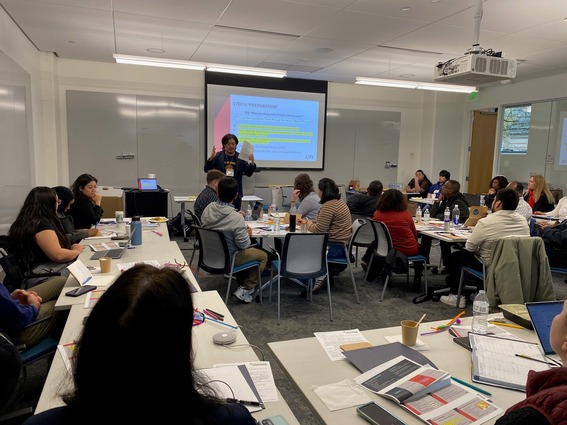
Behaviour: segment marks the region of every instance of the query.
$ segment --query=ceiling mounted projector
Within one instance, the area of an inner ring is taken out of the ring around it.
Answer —
[[[516,77],[517,67],[517,62],[512,59],[505,59],[501,57],[501,52],[496,53],[491,49],[483,49],[478,42],[480,30],[480,24],[483,13],[483,9],[482,0],[478,0],[474,18],[474,35],[472,48],[462,56],[437,64],[434,68],[434,81],[439,81],[464,85],[478,85],[512,79]]]

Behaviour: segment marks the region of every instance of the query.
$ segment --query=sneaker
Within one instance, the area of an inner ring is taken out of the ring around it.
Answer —
[[[365,271],[366,273],[367,269],[367,262],[363,260],[361,260],[360,264],[364,272]]]
[[[313,294],[316,294],[323,289],[326,288],[327,282],[327,278],[326,276],[315,279],[313,286]]]
[[[451,295],[442,296],[440,297],[440,301],[445,304],[454,307],[456,304],[457,299],[457,295],[453,294],[449,294]],[[465,308],[466,306],[466,300],[464,296],[461,296],[460,301],[459,299],[459,304],[458,308]]]
[[[240,286],[233,294],[235,297],[242,301],[246,303],[250,303],[254,299],[254,295],[255,289],[247,289],[244,287]]]

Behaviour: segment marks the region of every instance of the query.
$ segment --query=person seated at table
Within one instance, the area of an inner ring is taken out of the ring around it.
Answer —
[[[506,177],[499,175],[501,176],[496,176],[492,178],[489,189],[484,199],[485,201],[485,205],[489,208],[491,207],[496,195],[499,190],[506,188],[509,183]]]
[[[451,176],[450,172],[446,170],[441,170],[439,173],[438,182],[434,184],[433,183],[429,189],[428,193],[433,195],[433,198],[438,198],[442,191],[442,189],[445,183],[449,180],[450,180]]]
[[[554,209],[548,212],[534,211],[534,215],[545,215],[549,216],[556,217],[560,220],[564,220],[567,219],[567,196],[561,198]]]
[[[533,212],[546,213],[553,210],[555,206],[555,200],[545,180],[544,176],[540,175],[533,175],[529,178],[527,191],[524,195],[524,198],[532,208]]]
[[[56,192],[51,187],[39,186],[32,189],[27,196],[14,222],[11,226],[8,233],[9,240],[16,255],[22,273],[26,274],[34,271],[38,272],[51,270],[55,268],[63,269],[65,264],[75,260],[83,250],[84,246],[77,244],[71,244],[65,233],[63,226],[56,213],[58,204]],[[26,280],[26,285],[30,287],[47,278]],[[68,274],[66,268],[62,273]]]
[[[102,195],[97,192],[97,187],[98,179],[90,174],[81,174],[74,182],[71,187],[75,200],[67,213],[73,217],[74,223],[76,229],[87,229],[97,225],[103,214],[103,210],[101,206],[102,199]]]
[[[221,231],[225,236],[227,242],[230,258],[238,251],[235,261],[236,266],[251,261],[258,260],[260,264],[260,274],[265,269],[268,259],[268,253],[259,248],[251,247],[251,241],[252,229],[245,224],[244,217],[234,209],[233,202],[238,195],[238,183],[235,178],[226,176],[220,179],[218,185],[218,192],[219,200],[208,205],[203,212],[201,219],[202,227]],[[239,284],[238,288],[233,294],[237,299],[249,304],[254,298],[255,287],[259,284],[257,270],[253,267],[236,274],[236,278]]]
[[[225,177],[224,173],[216,169],[212,169],[207,172],[206,178],[207,182],[207,186],[203,189],[197,197],[194,204],[194,213],[200,220],[203,212],[207,205],[218,200],[218,183],[221,178]]]
[[[532,209],[528,203],[523,199],[523,193],[524,189],[523,184],[517,181],[511,181],[506,187],[514,190],[517,194],[519,198],[518,207],[517,205],[516,212],[525,217],[529,221],[532,216]]]
[[[315,191],[313,182],[309,175],[305,173],[301,173],[295,177],[292,195],[291,196],[291,207],[289,212],[292,214],[301,214],[301,217],[306,220],[314,220],[317,216],[317,214],[321,206],[319,195]],[[299,199],[299,206],[297,206],[297,202]]]
[[[567,220],[564,220],[560,223],[556,225],[547,220],[543,220],[539,223],[542,229],[541,233],[548,259],[550,267],[567,269]]]
[[[66,215],[71,206],[74,202],[74,196],[71,190],[64,186],[56,186],[52,188],[56,192],[58,199],[57,215],[61,221],[66,234],[71,243],[78,243],[83,239],[89,237],[96,236],[98,232],[97,228],[83,229],[75,229],[73,218],[71,215]]]
[[[464,223],[469,216],[469,205],[465,197],[460,191],[460,183],[455,180],[448,180],[444,185],[441,194],[431,207],[430,212],[431,219],[444,220],[444,212],[447,207],[452,215],[455,205],[458,205],[460,214],[459,222]],[[421,235],[421,254],[427,258],[429,264],[429,259],[432,239],[429,235]],[[451,247],[455,244],[448,242],[440,241],[440,245],[442,260],[445,266],[448,264],[451,253]]]
[[[441,297],[440,301],[448,305],[455,306],[462,267],[468,267],[482,272],[483,267],[481,262],[476,258],[478,254],[487,268],[490,263],[492,246],[496,240],[508,236],[529,236],[530,232],[528,224],[524,217],[515,212],[519,201],[517,193],[513,189],[506,188],[498,191],[492,205],[492,213],[478,221],[467,241],[463,250],[457,251],[452,254],[448,263],[449,274],[446,279],[446,283],[450,288],[450,294]],[[466,304],[465,297],[461,297],[458,308],[464,308]],[[473,281],[482,288],[483,283],[479,278]]]
[[[251,425],[257,423],[243,404],[227,402],[216,393],[209,379],[199,374],[195,366],[195,354],[193,326],[194,306],[190,289],[184,277],[176,270],[169,268],[158,268],[148,265],[138,265],[123,272],[101,297],[88,316],[76,346],[72,389],[62,390],[61,397],[65,405],[47,410],[28,418],[24,423],[28,425],[66,424],[143,423],[218,425],[224,424]]]
[[[352,234],[352,219],[349,208],[341,198],[339,189],[334,180],[327,178],[322,178],[318,183],[318,190],[320,199],[321,207],[318,213],[316,220],[306,220],[307,230],[313,233],[329,233],[328,242],[329,246],[327,254],[327,259],[341,259],[345,258],[344,246],[341,244],[349,244]],[[327,286],[327,282],[326,277],[321,277],[316,279],[313,288],[313,294],[317,293]],[[340,273],[348,267],[343,264],[329,264],[329,272],[332,276]],[[306,295],[304,290],[302,296]]]
[[[409,195],[415,194],[419,195],[423,198],[426,198],[430,187],[431,187],[431,181],[427,177],[425,173],[420,169],[416,171],[414,178],[410,180],[406,187],[406,193],[411,194]]]
[[[0,282],[0,328],[7,333],[12,341],[17,345],[24,344],[29,347],[35,345],[49,335],[59,339],[62,331],[66,316],[55,310],[55,304],[66,282],[66,277],[58,276],[49,279],[34,286],[32,290],[16,289],[10,293],[8,289],[4,284]],[[28,327],[33,321],[40,322]]]
[[[376,210],[373,215],[373,220],[383,222],[389,230],[394,248],[409,256],[417,255],[419,251],[419,246],[417,238],[417,231],[412,217],[408,209],[408,201],[406,196],[398,190],[394,189],[389,189],[379,199]],[[372,261],[371,269],[368,273],[368,280],[374,280],[374,278],[380,275],[384,265],[383,259],[376,257]],[[414,289],[419,289],[422,273],[422,264],[416,264],[415,268],[414,285]],[[370,260],[372,253],[377,246],[373,243],[368,249],[362,259],[367,264]]]
[[[372,216],[376,210],[377,203],[383,191],[383,185],[381,181],[377,180],[372,180],[368,186],[366,194],[357,192],[347,197],[346,202],[350,210],[351,214],[355,214],[367,217],[372,217]]]
[[[495,425],[545,425],[561,424],[565,422],[567,406],[567,304],[565,300],[562,311],[552,319],[550,330],[549,341],[554,351],[559,355],[563,366],[541,371],[530,370],[527,377],[526,388],[526,398],[520,402],[508,408],[503,416],[496,421]]]

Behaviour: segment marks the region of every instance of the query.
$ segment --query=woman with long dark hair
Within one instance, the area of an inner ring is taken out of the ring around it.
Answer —
[[[74,182],[71,187],[75,200],[69,209],[67,214],[71,215],[73,218],[75,229],[88,229],[97,224],[100,220],[103,214],[103,210],[101,206],[102,196],[97,190],[98,179],[90,174],[81,174]]]

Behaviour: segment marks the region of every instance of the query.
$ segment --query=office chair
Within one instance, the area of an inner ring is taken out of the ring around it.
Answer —
[[[193,211],[192,211],[188,209],[188,210],[185,211],[190,215],[193,225],[193,227],[197,226],[201,226],[201,224],[200,220]],[[194,259],[195,253],[199,248],[198,238],[195,235],[195,238],[192,249],[192,253],[189,264],[189,267],[191,267],[193,259]]]
[[[482,271],[477,270],[469,267],[462,267],[459,281],[459,285],[457,294],[456,307],[458,308],[463,289],[466,289],[476,291],[477,287],[476,286],[464,285],[465,273],[479,279],[483,282],[483,288],[486,289],[486,265],[481,256],[475,255],[476,259],[482,264]]]
[[[389,231],[385,223],[379,221],[371,220],[370,221],[375,232],[376,247],[371,256],[365,277],[366,282],[373,260],[377,257],[381,257],[385,259],[394,248]],[[406,273],[407,284],[409,285],[409,265],[418,262],[423,263],[424,285],[424,289],[423,293],[427,294],[428,289],[427,276],[427,258],[421,255],[417,255],[413,256],[407,256]],[[391,277],[391,272],[389,271],[386,275],[380,301],[383,301],[387,287]]]
[[[351,214],[353,221],[353,226],[355,222],[362,220],[364,223],[364,225],[360,227],[355,235],[353,227],[353,240],[351,240],[351,247],[355,247],[355,268],[358,264],[358,256],[359,248],[367,248],[371,246],[374,241],[374,231],[368,220],[371,218],[356,214]]]
[[[328,233],[289,233],[285,235],[281,256],[277,251],[273,252],[279,257],[271,262],[271,271],[269,285],[269,303],[271,303],[272,291],[272,283],[277,279],[277,321],[280,325],[281,295],[281,278],[287,278],[292,280],[293,282],[306,289],[307,293],[307,300],[313,301],[313,286],[315,278],[325,275],[328,281],[329,279],[327,259],[327,251]],[[329,320],[333,322],[331,297],[330,282],[328,282],[327,287],[329,306]],[[278,274],[274,277],[274,271]]]
[[[235,265],[236,256],[239,251],[230,256],[225,236],[221,231],[212,229],[207,229],[200,226],[194,226],[199,245],[199,257],[196,275],[198,276],[200,268],[211,274],[225,274],[229,275],[225,304],[228,304],[231,286],[233,280],[234,274],[254,267],[258,268],[258,286],[260,298],[260,302],[262,302],[261,283],[260,262],[256,260],[247,262],[239,265]]]

